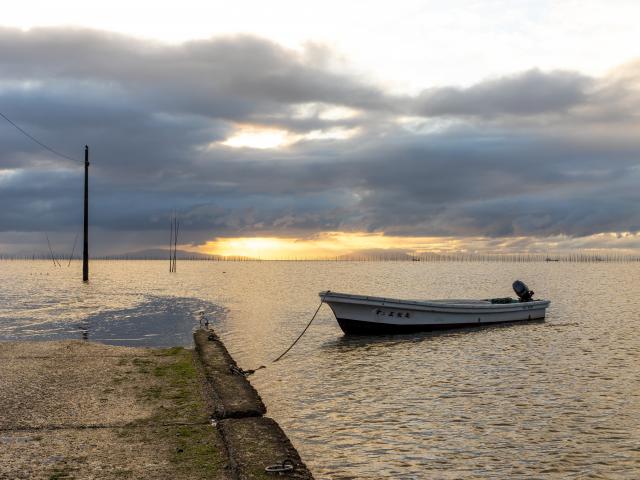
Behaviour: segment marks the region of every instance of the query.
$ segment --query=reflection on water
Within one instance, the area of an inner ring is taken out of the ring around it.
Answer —
[[[194,313],[201,309],[207,311],[208,318],[221,318],[224,314],[224,309],[198,299],[154,296],[147,296],[136,306],[106,310],[91,314],[74,324],[67,322],[64,317],[51,319],[45,322],[17,322],[12,325],[6,324],[0,330],[0,340],[13,340],[18,339],[41,340],[76,339],[89,340],[113,345],[136,346],[150,346],[154,347],[179,345],[188,346],[192,345],[192,331],[198,324]]]
[[[95,275],[90,285],[79,283],[76,268],[51,268],[44,262],[5,261],[0,263],[0,276],[5,290],[6,300],[0,312],[0,340],[37,340],[82,339],[117,345],[146,346],[158,347],[179,345],[188,346],[193,344],[191,333],[198,324],[195,312],[203,309],[212,322],[220,321],[226,313],[225,309],[202,299],[184,296],[177,296],[175,288],[164,286],[155,278],[154,265],[139,263],[130,271],[123,262],[115,263],[97,262],[93,265],[108,267]],[[131,283],[131,277],[141,273],[139,283]]]
[[[520,328],[524,325],[542,324],[545,323],[545,319],[536,319],[534,320],[523,320],[516,323],[484,324],[479,326],[409,333],[373,335],[344,335],[334,339],[327,340],[319,347],[329,349],[335,349],[339,351],[348,351],[354,349],[363,349],[366,351],[368,346],[375,344],[386,344],[389,348],[393,348],[404,343],[413,343],[431,340],[440,336],[446,336],[482,334],[484,330],[490,329],[511,328]]]
[[[56,270],[43,262],[0,262],[4,308],[0,310],[0,338],[31,338],[41,330],[53,335],[69,333],[109,341],[122,335],[175,343],[181,331],[187,336],[195,321],[185,315],[203,307],[213,312],[212,322],[243,369],[269,365],[251,377],[272,415],[288,433],[318,478],[636,478],[640,467],[640,378],[637,365],[640,360],[640,297],[632,291],[638,277],[636,264],[480,263],[448,263],[250,262],[246,263],[184,262],[176,275],[169,275],[163,262],[94,262],[92,283],[83,286],[78,280],[79,265]],[[295,338],[318,306],[317,292],[327,289],[380,296],[413,298],[486,297],[511,295],[511,281],[520,277],[544,298],[552,300],[547,321],[505,326],[395,336],[350,338],[343,336],[328,307],[323,307],[315,323],[292,351],[277,364],[270,364]],[[172,312],[156,325],[152,324],[166,312]]]

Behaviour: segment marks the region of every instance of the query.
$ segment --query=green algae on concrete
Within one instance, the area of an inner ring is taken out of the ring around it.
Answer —
[[[204,383],[193,351],[178,347],[160,351],[154,357],[132,358],[131,363],[139,373],[151,374],[160,381],[154,385],[141,387],[138,392],[139,398],[152,406],[154,413],[149,419],[142,420],[138,425],[152,423],[156,425],[165,425],[169,419],[172,423],[163,428],[158,428],[154,432],[159,438],[163,438],[172,445],[169,460],[185,477],[196,478],[211,478],[211,473],[226,467],[226,452],[219,436],[211,423],[209,413],[212,409],[211,400],[204,388]]]
[[[148,479],[155,478],[190,479],[229,479],[226,450],[218,430],[211,425],[209,415],[212,409],[206,385],[192,351],[179,348],[165,350],[116,347],[77,341],[56,342],[0,343],[0,479]]]
[[[286,473],[286,478],[298,480],[313,480],[313,477],[286,435],[273,419],[263,416],[259,417],[231,418],[220,421],[219,426],[230,455],[233,469],[237,473],[240,480],[266,480],[275,476],[265,471],[265,466],[280,465],[286,460],[294,466],[294,470]]]
[[[199,359],[216,400],[215,416],[218,421],[218,427],[228,451],[231,469],[238,480],[259,480],[273,478],[274,474],[265,472],[266,466],[281,465],[286,459],[294,466],[294,470],[283,475],[287,478],[299,480],[313,480],[313,476],[286,435],[274,420],[264,416],[266,409],[259,395],[244,375],[238,373],[237,365],[218,336],[213,331],[201,329],[194,333],[194,341]]]
[[[194,340],[196,351],[199,356],[207,380],[211,386],[215,401],[215,417],[219,419],[226,418],[241,418],[251,416],[260,416],[266,413],[266,408],[257,392],[244,376],[233,373],[232,368],[238,369],[238,365],[228,352],[224,345],[213,331],[201,329],[194,332]]]
[[[285,475],[288,479],[309,480],[313,478],[286,436],[275,421],[263,416],[266,410],[258,394],[245,377],[232,372],[230,366],[238,367],[214,332],[201,331],[195,333],[196,352],[182,348],[156,349],[117,347],[78,341],[50,342],[0,343],[0,479],[204,479],[225,480],[231,478],[242,480],[274,478],[265,472],[265,467],[290,459],[296,470]]]

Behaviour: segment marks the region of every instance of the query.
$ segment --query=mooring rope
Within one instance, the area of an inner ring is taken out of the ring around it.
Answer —
[[[288,353],[302,337],[315,319],[324,301],[326,294],[330,292],[327,290],[321,297],[321,301],[311,319],[302,332],[290,346],[279,356],[272,363],[276,363]]]
[[[313,315],[308,323],[300,334],[290,346],[280,355],[271,363],[276,363],[286,355],[297,343],[304,335],[311,325],[317,316],[318,313],[324,302],[326,294],[330,293],[329,289],[321,295],[321,301]],[[245,370],[238,366],[230,363],[229,368],[231,373],[242,376],[247,377],[259,370],[267,368],[263,364],[257,368]],[[195,313],[197,314],[201,328],[204,324],[206,330],[209,326],[209,322],[203,309],[199,311]],[[212,331],[210,331],[208,339],[211,340],[217,340],[217,335]]]

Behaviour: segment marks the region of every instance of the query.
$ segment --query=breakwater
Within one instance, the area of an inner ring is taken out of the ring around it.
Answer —
[[[258,393],[248,381],[215,332],[201,329],[194,334],[196,349],[206,378],[214,399],[214,409],[212,415],[228,451],[231,467],[237,478],[244,479],[265,478],[265,467],[287,464],[292,465],[292,470],[286,473],[287,477],[303,480],[313,478],[297,452],[286,435],[274,420],[265,416],[266,408]]]
[[[0,455],[0,479],[151,478],[245,480],[272,478],[264,469],[271,465],[290,465],[286,478],[308,479],[312,477],[289,440],[276,422],[264,416],[266,410],[259,396],[243,375],[236,374],[237,366],[213,331],[200,331],[195,334],[197,348],[193,350],[178,347],[166,349],[119,347],[83,341],[21,342],[0,342]]]

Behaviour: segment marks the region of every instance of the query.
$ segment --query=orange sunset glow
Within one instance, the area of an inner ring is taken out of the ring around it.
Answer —
[[[362,233],[326,232],[310,238],[256,237],[220,238],[209,242],[201,249],[202,253],[225,256],[244,256],[268,260],[293,258],[302,259],[312,259],[334,258],[341,255],[349,255],[360,251],[373,250],[409,250],[417,252],[432,251],[451,251],[461,249],[461,244],[459,240],[452,238],[385,236],[381,233]]]
[[[434,237],[386,235],[382,233],[352,232],[324,232],[307,238],[278,237],[274,236],[219,238],[209,241],[198,250],[199,253],[229,257],[247,257],[265,260],[310,259],[331,259],[341,256],[352,256],[373,257],[386,254],[402,254],[419,255],[427,253],[444,254],[450,253],[497,254],[522,253],[522,242],[527,242],[527,253],[561,253],[567,251],[580,251],[586,253],[604,253],[609,248],[614,248],[622,254],[632,254],[637,247],[638,236],[630,232],[597,234],[579,239],[571,239],[563,235],[538,239],[533,239],[526,237],[512,237],[497,239],[482,237]]]

